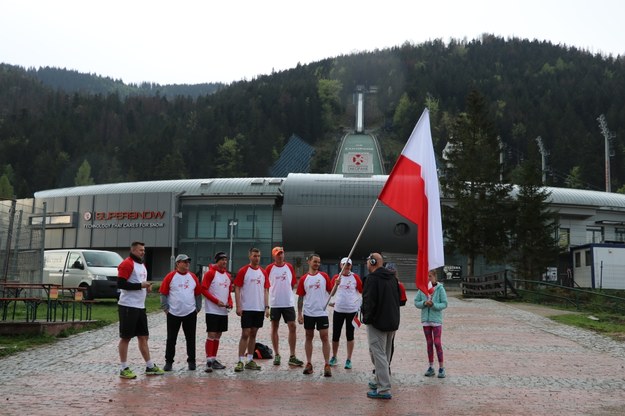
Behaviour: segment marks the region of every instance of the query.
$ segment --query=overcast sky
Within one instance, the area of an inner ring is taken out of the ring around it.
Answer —
[[[475,39],[485,32],[501,36],[545,40],[558,44],[580,47],[595,53],[625,55],[625,0],[596,0],[591,2],[578,0],[434,0],[428,1],[406,0],[317,0],[313,1],[295,0],[178,0],[174,1],[106,0],[0,0],[0,62],[27,67],[53,66],[122,79],[125,83],[147,81],[162,84],[178,83],[231,82],[277,71],[335,56],[396,46],[408,42],[417,44],[432,39]]]

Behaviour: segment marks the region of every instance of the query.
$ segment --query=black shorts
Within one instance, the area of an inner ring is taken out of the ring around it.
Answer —
[[[320,330],[329,328],[329,320],[327,316],[317,317],[312,317],[304,315],[304,326],[305,330],[313,330],[315,329]]]
[[[241,328],[262,328],[264,319],[265,311],[242,311],[241,322]]]
[[[206,322],[206,332],[224,332],[228,331],[228,315],[220,315],[207,313],[205,314]]]
[[[145,309],[136,308],[118,305],[119,323],[119,328],[120,338],[129,339],[138,336],[149,336],[147,316]]]
[[[272,307],[270,310],[270,321],[279,321],[282,316],[285,323],[292,322],[290,321],[295,321],[296,316],[294,307]]]

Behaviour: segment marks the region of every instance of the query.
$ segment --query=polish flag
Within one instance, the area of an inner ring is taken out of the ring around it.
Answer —
[[[352,321],[352,325],[357,329],[361,327],[362,324],[359,318],[358,319],[358,314],[356,314],[353,319]]]
[[[428,277],[428,271],[444,265],[444,259],[439,185],[430,127],[429,112],[427,107],[422,114],[386,182],[378,198],[383,203],[404,217],[417,225],[418,240],[418,247],[416,277],[416,287],[427,295]]]

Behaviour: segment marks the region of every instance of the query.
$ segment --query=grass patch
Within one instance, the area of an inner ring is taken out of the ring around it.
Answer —
[[[603,334],[619,341],[625,341],[625,317],[618,315],[606,313],[596,313],[592,314],[588,313],[584,313],[580,314],[568,314],[549,317],[553,320],[568,325],[582,328]]]
[[[57,337],[49,335],[6,335],[0,336],[0,358],[8,356],[37,346],[49,344],[54,342],[60,338],[64,338],[79,333],[99,328],[118,322],[117,300],[113,299],[100,299],[93,305],[92,314],[92,319],[96,321],[82,328],[72,328],[62,331]],[[155,312],[160,309],[160,296],[157,290],[153,286],[153,291],[149,293],[146,299],[146,309],[148,313]],[[25,319],[24,312],[19,310],[16,314],[16,320],[20,321]],[[43,311],[43,317],[45,320],[45,308]],[[41,309],[37,316],[41,317]],[[41,304],[40,309],[46,306]]]

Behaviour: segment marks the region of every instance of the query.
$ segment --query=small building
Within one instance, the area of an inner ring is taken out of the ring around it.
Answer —
[[[583,288],[604,289],[612,289],[625,290],[625,242],[618,243],[598,243],[588,244],[576,247],[571,250],[572,277],[576,285]]]

